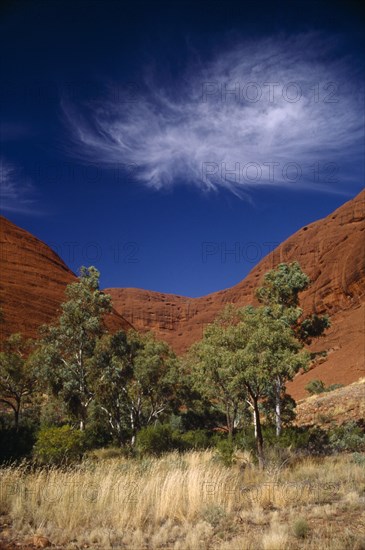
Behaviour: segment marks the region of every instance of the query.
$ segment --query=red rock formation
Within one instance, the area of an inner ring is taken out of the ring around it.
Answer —
[[[365,375],[365,335],[365,190],[325,218],[302,228],[262,260],[249,274],[246,278],[234,287],[195,299],[137,289],[106,289],[112,295],[114,307],[128,319],[137,329],[154,331],[158,337],[167,341],[178,353],[182,353],[195,341],[201,338],[204,328],[228,302],[242,306],[255,302],[254,293],[264,274],[281,262],[291,262],[297,260],[313,282],[311,286],[300,298],[305,312],[329,313],[332,325],[327,335],[311,345],[312,350],[325,349],[329,351],[327,360],[308,373],[298,376],[288,388],[295,398],[306,396],[304,387],[310,379],[318,378],[327,383],[350,383]]]
[[[199,298],[191,298],[137,289],[106,289],[113,297],[114,308],[120,313],[108,316],[108,326],[109,330],[126,329],[132,325],[141,330],[153,330],[159,338],[166,340],[178,353],[182,353],[195,341],[201,338],[204,328],[228,302],[241,305],[255,302],[254,293],[264,274],[279,263],[297,260],[314,283],[302,296],[302,302],[305,312],[330,313],[332,326],[325,337],[312,344],[311,350],[328,349],[328,358],[308,373],[299,375],[288,388],[294,397],[299,398],[306,395],[304,387],[310,379],[319,378],[326,383],[350,383],[365,375],[364,325],[365,321],[365,190],[356,197],[325,218],[302,228],[261,261],[246,278],[234,287]],[[58,256],[44,243],[4,218],[0,217],[1,238],[0,243],[0,303],[3,313],[4,320],[0,325],[1,339],[14,332],[22,332],[29,336],[36,336],[39,325],[54,320],[65,297],[64,292],[66,285],[75,280],[75,276]]]
[[[30,337],[37,337],[39,325],[54,321],[59,313],[61,303],[65,301],[65,287],[76,280],[76,276],[64,263],[59,256],[44,243],[26,231],[18,227],[4,217],[0,217],[0,304],[3,320],[0,324],[0,335],[2,340],[15,332],[20,332]],[[129,328],[130,324],[114,311],[106,320],[109,330],[113,331],[123,328]]]

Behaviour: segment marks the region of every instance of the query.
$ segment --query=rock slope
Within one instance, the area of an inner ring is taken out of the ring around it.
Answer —
[[[248,276],[234,287],[198,298],[191,298],[131,288],[120,288],[106,289],[112,296],[115,309],[138,329],[154,331],[157,336],[167,341],[178,353],[182,353],[195,341],[201,338],[204,328],[228,302],[242,306],[255,302],[254,293],[264,274],[282,262],[290,262],[297,260],[313,282],[310,288],[302,294],[302,305],[306,312],[329,313],[333,325],[326,336],[311,345],[312,350],[328,349],[328,358],[312,371],[298,376],[290,386],[290,392],[297,398],[306,396],[304,388],[310,379],[319,378],[328,384],[337,382],[347,384],[365,375],[365,189],[356,197],[343,205],[327,217],[302,228],[269,254],[250,272]]]
[[[2,340],[15,332],[20,332],[29,337],[37,337],[39,325],[55,321],[60,310],[60,305],[65,299],[65,287],[76,280],[76,276],[65,264],[60,257],[44,243],[28,232],[20,228],[4,217],[0,217],[0,303],[2,319],[0,323],[0,336]],[[131,325],[115,311],[106,318],[107,327],[112,331],[122,328],[127,329]]]

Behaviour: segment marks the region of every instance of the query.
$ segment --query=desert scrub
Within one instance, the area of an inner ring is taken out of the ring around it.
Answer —
[[[365,451],[365,431],[353,421],[350,421],[331,430],[329,437],[329,442],[333,451],[354,451],[356,452]]]
[[[303,539],[307,537],[309,532],[309,526],[305,518],[299,518],[294,521],[294,522],[292,527],[295,537],[299,539]]]
[[[81,459],[86,447],[85,434],[79,430],[73,429],[71,426],[65,425],[61,427],[43,427],[38,433],[37,439],[33,451],[33,455],[36,462],[40,464],[58,464],[70,463]]]

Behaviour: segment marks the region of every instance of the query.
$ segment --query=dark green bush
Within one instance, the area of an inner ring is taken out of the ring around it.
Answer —
[[[310,438],[310,431],[306,428],[301,428],[293,426],[283,429],[279,437],[276,435],[276,431],[274,427],[270,427],[265,426],[263,429],[264,442],[268,445],[279,448],[291,448],[292,450],[296,450],[300,449],[307,448]]]
[[[235,461],[234,456],[236,446],[232,438],[227,437],[217,442],[216,447],[218,455],[217,455],[219,459],[224,465],[228,467],[232,465]]]
[[[322,455],[330,453],[329,443],[328,432],[319,427],[315,426],[308,428],[304,427],[303,429],[308,429],[309,436],[308,443],[306,448],[309,453],[313,455]]]
[[[30,457],[32,452],[32,449],[36,439],[36,432],[35,427],[21,426],[17,432],[14,428],[5,428],[0,430],[0,463],[15,461]]]
[[[326,387],[323,381],[321,380],[311,380],[305,387],[306,390],[312,395],[321,393],[325,392],[329,392],[345,386],[342,384],[333,384]]]
[[[152,455],[159,456],[165,452],[167,452],[179,447],[179,437],[178,435],[169,424],[157,424],[158,425],[143,427],[138,433],[136,439],[136,445],[138,453],[142,455]]]
[[[42,427],[38,433],[37,440],[33,449],[33,455],[36,461],[41,464],[67,464],[81,459],[86,447],[86,438],[85,433],[75,429],[68,425],[60,427]]]
[[[182,443],[182,447],[186,450],[192,449],[197,450],[202,450],[208,448],[212,444],[209,436],[207,430],[191,430],[187,432],[180,435],[180,439]]]
[[[323,381],[321,380],[312,380],[305,386],[305,390],[309,392],[312,395],[321,393],[325,391],[325,386]]]

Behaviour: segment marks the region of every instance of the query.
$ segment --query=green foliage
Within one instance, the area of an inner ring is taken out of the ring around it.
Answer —
[[[263,284],[264,285],[257,290],[256,295],[260,302],[266,305],[279,305],[288,308],[298,307],[299,299],[298,294],[309,287],[310,281],[309,277],[302,271],[298,262],[294,262],[290,264],[280,263],[274,271],[274,269],[265,274]]]
[[[317,314],[312,314],[306,318],[302,320],[302,321],[297,328],[297,333],[300,340],[307,343],[311,343],[312,339],[323,335],[324,331],[331,326],[331,324],[328,315],[321,316],[315,315]]]
[[[309,438],[307,448],[308,453],[312,455],[324,455],[330,453],[329,444],[329,435],[327,431],[317,426],[308,428]]]
[[[86,446],[85,434],[79,430],[73,429],[70,425],[65,425],[61,427],[42,427],[38,433],[36,442],[33,449],[33,455],[36,461],[41,464],[54,465],[67,464],[81,459]]]
[[[343,387],[345,386],[342,384],[331,384],[325,388],[325,392],[330,392]]]
[[[182,443],[182,447],[187,450],[191,449],[196,450],[202,450],[206,449],[212,445],[211,439],[208,432],[205,430],[197,429],[199,430],[191,430],[184,433],[180,435],[180,439]]]
[[[4,349],[0,354],[0,402],[13,411],[14,415],[14,423],[15,429],[18,429],[21,409],[25,403],[29,404],[36,389],[37,380],[34,367],[33,366],[31,352],[34,346],[32,340],[26,340],[19,334],[13,334],[4,342]]]
[[[162,416],[166,416],[173,410],[176,399],[177,383],[178,378],[176,366],[176,358],[167,344],[158,340],[150,333],[142,335],[132,330],[127,333],[120,332],[111,336],[107,334],[99,341],[95,351],[94,361],[97,366],[95,382],[95,394],[98,404],[106,413],[110,427],[119,443],[123,443],[125,436],[126,430],[134,437],[138,430],[153,423]],[[102,376],[98,375],[98,369],[102,369]]]
[[[307,449],[312,437],[313,438],[311,430],[307,428],[292,426],[285,427],[279,436],[276,435],[275,426],[265,424],[263,427],[263,436],[267,448],[276,449],[290,449],[294,451]],[[237,448],[250,451],[254,451],[255,447],[255,439],[253,427],[245,427],[245,429],[239,431],[234,437],[234,442]]]
[[[289,378],[301,368],[306,366],[309,359],[307,352],[301,350],[301,346],[283,319],[276,319],[268,315],[265,308],[253,308],[252,306],[236,310],[229,308],[211,325],[206,329],[203,340],[191,348],[192,380],[197,390],[213,402],[220,404],[221,408],[227,412],[227,423],[232,425],[239,414],[244,412],[243,404],[248,400],[252,404],[254,400],[269,396],[276,375],[281,375]]]
[[[137,451],[141,455],[150,455],[159,456],[164,453],[172,450],[178,446],[178,437],[169,424],[157,424],[154,426],[148,426],[140,430],[137,435],[136,444]]]
[[[355,452],[352,455],[352,460],[354,463],[365,467],[365,453]]]
[[[254,426],[246,426],[241,430],[240,430],[235,434],[234,441],[238,448],[244,450],[251,451],[255,451],[256,446],[256,442],[254,430]]]
[[[332,450],[337,452],[346,451],[365,451],[365,431],[361,427],[357,425],[355,421],[350,421],[329,431],[329,443]]]
[[[55,396],[46,394],[44,398],[40,414],[40,426],[42,427],[61,426],[70,420],[66,405],[61,399]]]
[[[45,327],[42,345],[37,355],[36,362],[39,369],[40,377],[47,381],[55,395],[59,396],[67,406],[69,413],[75,416],[80,422],[80,427],[83,428],[87,419],[88,407],[93,398],[93,389],[91,385],[91,366],[96,344],[104,331],[103,318],[111,309],[111,298],[99,290],[99,272],[93,267],[86,268],[82,266],[79,280],[67,286],[66,293],[68,300],[62,304],[62,313],[56,326]]]
[[[106,416],[96,401],[93,401],[90,405],[88,418],[88,422],[85,429],[85,438],[87,449],[99,449],[114,444],[118,445],[119,442],[114,439]]]
[[[296,537],[300,539],[303,539],[307,537],[310,531],[309,526],[307,522],[304,518],[297,518],[293,524],[293,532]]]
[[[235,451],[235,444],[232,438],[228,437],[229,438],[222,439],[217,442],[216,447],[217,451],[217,455],[219,459],[225,466],[230,467],[235,461],[234,457]]]
[[[285,428],[290,427],[292,423],[296,416],[295,407],[296,409],[296,402],[290,395],[286,393],[282,393],[280,397],[281,399],[281,419],[282,427]],[[262,403],[262,408],[264,412],[266,422],[274,427],[276,418],[275,415],[275,392],[269,394],[268,398]]]
[[[270,426],[264,426],[264,436],[265,440],[269,446],[276,448],[289,448],[293,450],[306,449],[310,441],[311,433],[307,428],[303,428],[292,426],[283,429],[279,436],[277,436],[274,427]]]
[[[310,286],[310,278],[302,271],[298,261],[290,264],[281,264],[276,268],[265,274],[263,284],[257,291],[256,295],[260,303],[264,305],[269,316],[282,321],[286,326],[290,328],[297,341],[303,345],[310,344],[312,339],[320,337],[330,325],[329,316],[319,316],[315,314],[303,318],[303,313],[299,306],[299,294]],[[275,382],[271,393],[274,401],[276,432],[278,436],[282,428],[282,408],[286,382],[292,379],[299,369],[307,370],[313,357],[309,355],[306,362],[301,365],[282,365],[281,371],[275,373]]]
[[[226,520],[227,514],[224,508],[214,503],[210,503],[202,510],[201,515],[203,520],[211,524],[215,528]]]
[[[325,391],[325,386],[323,381],[319,380],[315,379],[317,380],[312,380],[305,386],[305,390],[309,392],[312,395],[321,393]]]
[[[343,384],[333,384],[326,387],[323,381],[319,380],[315,379],[317,380],[311,380],[305,387],[306,391],[307,391],[312,395],[328,392],[344,387]]]
[[[309,354],[303,349],[303,344],[298,341],[285,316],[275,317],[267,307],[255,308],[251,306],[235,310],[232,306],[227,308],[219,318],[206,329],[203,340],[191,348],[191,377],[197,391],[201,392],[204,397],[219,405],[222,411],[225,411],[228,431],[232,435],[239,422],[247,416],[248,410],[254,413],[257,429],[256,443],[260,465],[263,465],[263,442],[260,415],[260,401],[275,398],[278,384],[280,397],[284,381],[293,378],[294,374],[309,364]]]

